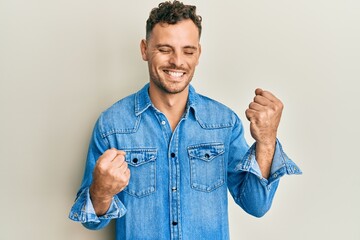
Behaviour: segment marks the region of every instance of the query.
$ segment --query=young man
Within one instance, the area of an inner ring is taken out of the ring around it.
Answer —
[[[146,40],[141,41],[142,58],[148,62],[150,82],[138,92],[121,100],[101,114],[95,126],[89,149],[84,178],[76,200],[70,214],[70,219],[82,222],[85,227],[92,229],[100,229],[107,225],[111,219],[116,219],[117,239],[229,239],[227,188],[229,190],[236,203],[252,216],[261,217],[269,210],[281,176],[285,174],[299,174],[300,170],[296,166],[284,153],[276,138],[276,134],[283,107],[281,101],[268,91],[256,89],[254,100],[246,111],[246,115],[251,123],[250,130],[256,142],[250,149],[244,139],[244,130],[240,121],[236,114],[222,104],[196,93],[190,84],[201,53],[201,47],[199,43],[201,32],[201,17],[196,15],[195,6],[184,5],[178,1],[161,3],[158,8],[152,9],[146,27]]]

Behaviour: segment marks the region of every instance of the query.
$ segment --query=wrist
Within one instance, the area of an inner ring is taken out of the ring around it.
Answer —
[[[102,193],[96,190],[96,187],[93,185],[91,185],[89,189],[89,191],[90,197],[92,201],[96,201],[98,203],[108,203],[112,201],[113,196],[110,196]]]
[[[271,149],[275,148],[276,144],[276,138],[272,139],[271,139],[260,141],[256,141],[256,147],[259,148],[267,149]]]
[[[101,216],[105,214],[108,210],[112,201],[113,196],[105,196],[101,194],[100,194],[94,190],[94,186],[90,186],[89,192],[90,194],[90,198],[94,208],[95,212],[97,216]]]

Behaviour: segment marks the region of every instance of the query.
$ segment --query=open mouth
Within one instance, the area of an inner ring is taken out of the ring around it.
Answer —
[[[174,78],[181,78],[184,74],[185,76],[185,72],[181,72],[168,70],[163,70],[164,72]]]

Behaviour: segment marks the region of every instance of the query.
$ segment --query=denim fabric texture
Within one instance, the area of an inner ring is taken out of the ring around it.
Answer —
[[[106,226],[111,219],[116,219],[116,239],[144,240],[149,239],[153,240],[178,239],[193,240],[207,239],[224,240],[229,239],[228,210],[228,190],[236,203],[246,212],[256,217],[262,217],[270,208],[281,177],[286,174],[301,174],[300,170],[287,156],[282,149],[281,144],[277,141],[269,179],[263,178],[255,157],[256,143],[249,148],[244,138],[244,130],[238,116],[226,106],[199,94],[190,85],[188,102],[183,117],[173,132],[165,115],[153,106],[148,93],[149,83],[140,91],[121,100],[102,113],[95,125],[89,148],[85,171],[81,186],[69,215],[70,219],[81,222],[88,229],[100,229]],[[114,196],[111,206],[105,215],[97,217],[90,199],[89,190],[92,180],[92,173],[98,157],[109,148],[115,148],[126,151],[126,159],[131,172],[130,184],[121,192]]]

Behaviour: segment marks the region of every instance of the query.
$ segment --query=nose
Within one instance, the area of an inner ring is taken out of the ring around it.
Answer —
[[[174,66],[177,67],[183,67],[183,60],[182,55],[176,52],[173,52],[170,57],[169,59],[169,63]]]

